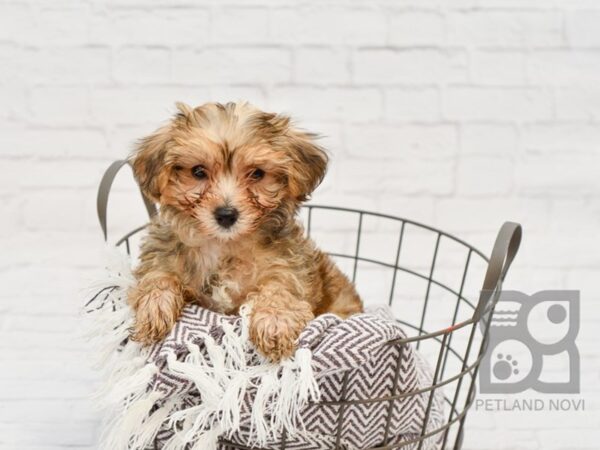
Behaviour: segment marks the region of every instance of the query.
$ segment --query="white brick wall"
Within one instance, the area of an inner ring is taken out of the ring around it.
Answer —
[[[264,108],[289,112],[305,127],[323,133],[333,158],[329,176],[315,196],[315,202],[372,209],[421,220],[459,234],[487,252],[503,219],[522,221],[526,238],[507,285],[528,292],[554,288],[582,289],[582,323],[579,340],[582,357],[582,394],[586,399],[586,413],[563,413],[546,419],[543,413],[476,413],[469,418],[466,447],[470,449],[598,449],[600,358],[597,323],[600,318],[600,296],[594,292],[600,268],[600,35],[600,2],[589,0],[413,0],[334,1],[252,0],[215,1],[115,0],[7,1],[0,2],[0,249],[0,450],[94,449],[99,418],[88,397],[97,379],[86,363],[86,346],[76,339],[81,289],[96,273],[101,240],[95,217],[95,188],[107,163],[127,153],[133,140],[152,130],[172,112],[175,100],[196,104],[211,100],[247,99]],[[126,230],[143,220],[143,208],[126,177],[117,184],[109,218],[115,230]]]

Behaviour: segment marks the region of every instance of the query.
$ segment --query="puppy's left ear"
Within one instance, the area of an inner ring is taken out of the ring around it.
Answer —
[[[322,181],[326,173],[328,162],[328,157],[324,149],[315,143],[318,136],[314,134],[292,129],[288,129],[286,133],[287,143],[292,161],[288,182],[291,195],[298,201],[305,201],[308,197]]]

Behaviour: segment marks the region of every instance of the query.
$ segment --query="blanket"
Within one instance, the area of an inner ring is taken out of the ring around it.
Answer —
[[[241,308],[239,316],[222,315],[192,304],[185,308],[181,318],[165,340],[151,347],[143,347],[127,338],[134,318],[126,300],[126,291],[134,282],[128,261],[113,257],[119,264],[111,269],[86,306],[87,316],[93,320],[93,330],[90,335],[100,359],[104,384],[97,397],[101,405],[108,409],[100,446],[107,449],[178,449],[227,450],[240,448],[322,450],[337,448],[350,450],[405,443],[405,448],[417,447],[410,442],[444,424],[443,394],[436,390],[430,400],[430,390],[414,395],[406,395],[431,385],[431,369],[412,345],[388,345],[387,341],[406,337],[405,333],[385,308],[376,308],[343,320],[332,314],[321,315],[310,322],[300,336],[294,357],[275,365],[256,352],[248,338],[249,305]],[[422,449],[432,450],[440,448],[441,432],[425,440]],[[380,397],[393,397],[385,401],[368,401]],[[423,424],[426,416],[428,420],[424,431]]]

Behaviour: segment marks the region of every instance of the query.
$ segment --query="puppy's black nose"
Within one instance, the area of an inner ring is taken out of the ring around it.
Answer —
[[[229,228],[234,225],[238,218],[239,214],[237,209],[233,207],[219,207],[214,211],[214,215],[218,224],[224,228]]]

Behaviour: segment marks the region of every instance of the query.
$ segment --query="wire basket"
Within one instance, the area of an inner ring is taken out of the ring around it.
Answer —
[[[522,232],[519,224],[507,222],[502,225],[489,258],[481,251],[453,235],[415,221],[384,214],[331,206],[308,205],[303,207],[301,214],[307,235],[332,257],[355,284],[366,305],[385,302],[391,308],[397,321],[405,328],[408,338],[388,341],[386,345],[396,346],[401,356],[403,346],[414,345],[433,366],[432,384],[412,392],[404,392],[378,398],[366,398],[326,402],[337,406],[337,429],[335,449],[342,449],[345,407],[350,404],[363,403],[388,405],[384,440],[378,445],[367,450],[420,449],[428,439],[438,437],[441,448],[462,449],[466,416],[475,399],[477,373],[488,343],[489,327],[505,276],[519,248]],[[429,398],[420,436],[393,445],[389,429],[394,402],[430,392]],[[105,240],[107,236],[106,208],[111,184],[117,172],[127,162],[119,160],[109,167],[101,183],[98,195],[98,213]],[[442,391],[445,404],[445,423],[433,430],[428,423],[435,391]],[[142,225],[121,237],[115,244],[131,254],[136,247],[131,243],[140,237],[146,225]],[[348,381],[353,370],[347,370],[342,377],[342,399],[346,399]],[[224,441],[228,449],[262,450],[255,447],[247,447]],[[156,214],[155,206],[144,197],[146,208],[150,216]],[[396,392],[400,362],[399,357],[392,392]],[[288,449],[285,433],[281,437],[280,450]]]

